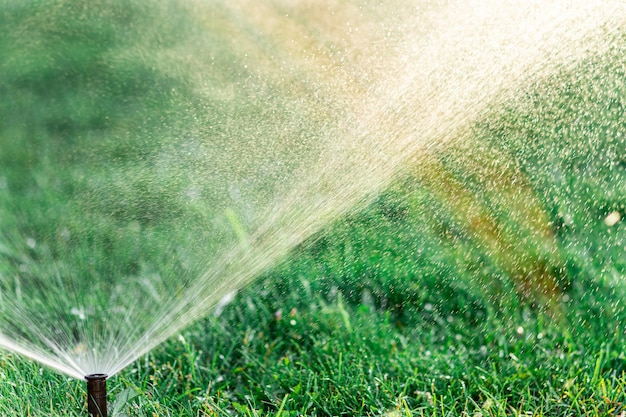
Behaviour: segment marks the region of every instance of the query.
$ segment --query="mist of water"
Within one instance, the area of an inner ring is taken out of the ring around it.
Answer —
[[[169,44],[158,41],[159,23],[141,28],[130,48],[112,51],[105,60],[113,69],[136,59],[185,85],[187,98],[172,90],[172,100],[185,104],[154,135],[149,129],[128,131],[143,135],[151,153],[129,166],[109,157],[113,153],[89,154],[91,164],[58,165],[74,173],[86,191],[78,191],[76,209],[97,226],[73,225],[44,240],[7,232],[0,248],[4,260],[11,259],[20,268],[0,270],[0,345],[78,379],[95,372],[113,375],[214,308],[220,299],[245,285],[287,255],[291,249],[386,186],[406,163],[416,165],[454,142],[471,140],[467,129],[491,108],[507,101],[523,87],[609,49],[626,23],[626,6],[620,1],[394,1],[373,5],[366,2],[303,1],[154,2],[151,6],[184,15],[185,35],[180,42]],[[118,254],[141,246],[147,233],[155,241],[166,228],[177,228],[177,241],[167,242],[171,257],[152,259],[133,275],[104,266]],[[99,202],[113,196],[121,201],[108,209],[119,228],[111,233],[111,242],[95,244],[95,256],[86,244],[70,263],[60,248],[80,233],[97,228],[106,212]],[[164,227],[147,227],[128,207],[158,205],[159,211],[168,211],[168,192],[176,209]],[[55,198],[55,178],[38,178],[43,196],[31,212],[43,213]],[[32,16],[22,25],[25,37],[30,25],[61,25],[63,11],[51,10],[48,17]],[[26,55],[49,53],[22,39]],[[28,253],[43,247],[51,254],[44,263]],[[164,196],[158,201],[143,197],[152,186]],[[71,213],[51,215],[51,221],[71,222]],[[14,218],[25,208],[6,206]],[[97,22],[101,10],[88,15]],[[7,185],[15,180],[7,173]]]

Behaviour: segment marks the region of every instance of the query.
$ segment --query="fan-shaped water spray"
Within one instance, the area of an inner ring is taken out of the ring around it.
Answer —
[[[211,310],[221,298],[245,285],[316,231],[384,187],[407,161],[418,165],[435,150],[468,138],[465,129],[491,106],[511,97],[520,86],[572,65],[587,56],[610,49],[615,31],[626,25],[626,7],[620,1],[554,2],[526,1],[386,2],[382,4],[296,1],[258,2],[154,2],[131,4],[46,1],[26,16],[21,2],[10,2],[5,13],[3,74],[6,114],[13,115],[1,132],[2,162],[23,175],[0,175],[0,256],[0,345],[76,378],[99,373],[113,375]],[[98,32],[97,21],[119,26],[117,32]],[[77,107],[79,93],[90,97],[90,107]]]

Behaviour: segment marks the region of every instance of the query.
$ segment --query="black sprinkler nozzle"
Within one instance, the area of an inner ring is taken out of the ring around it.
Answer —
[[[85,376],[87,382],[88,412],[90,417],[107,417],[107,405],[106,380],[109,375],[103,374],[93,374]]]

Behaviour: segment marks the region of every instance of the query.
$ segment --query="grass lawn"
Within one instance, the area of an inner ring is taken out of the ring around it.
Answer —
[[[178,338],[170,339],[109,380],[110,415],[147,416],[355,416],[626,416],[626,343],[624,298],[626,289],[626,167],[626,75],[623,35],[608,53],[588,58],[577,67],[527,86],[513,101],[499,104],[473,125],[465,140],[431,155],[419,166],[410,167],[368,205],[352,211],[294,249],[288,257],[239,292],[230,304],[186,329]],[[215,102],[197,101],[191,81],[160,63],[157,56],[138,56],[133,48],[171,51],[195,33],[174,1],[155,8],[116,1],[64,9],[61,1],[7,2],[0,10],[0,271],[0,303],[8,303],[3,292],[15,291],[13,275],[31,279],[62,261],[84,273],[123,276],[164,268],[171,274],[186,272],[184,263],[172,261],[170,241],[189,241],[191,249],[211,244],[211,239],[179,224],[201,224],[212,214],[185,202],[187,180],[198,173],[198,163],[168,139],[200,123],[189,115],[201,107],[208,115],[202,123],[218,123],[221,137],[229,132],[219,119],[240,112],[262,119],[263,110],[215,97]],[[0,415],[55,416],[86,415],[85,383],[59,374],[7,351],[0,353]],[[151,163],[171,154],[183,174],[157,182],[163,166]],[[225,75],[236,55],[216,38],[221,48],[216,64]],[[25,270],[13,247],[19,241],[38,268]],[[43,248],[23,239],[43,240],[57,235],[59,245]],[[163,22],[158,32],[142,31],[156,21]],[[33,305],[33,315],[47,313]]]

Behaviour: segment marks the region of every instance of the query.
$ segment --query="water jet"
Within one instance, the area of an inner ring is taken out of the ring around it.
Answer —
[[[107,398],[106,381],[108,377],[106,374],[92,374],[85,376],[87,383],[87,396],[88,412],[90,417],[107,417]]]
[[[0,253],[3,268],[0,272],[0,345],[73,377],[87,379],[91,415],[106,415],[106,379],[210,311],[222,297],[244,286],[311,235],[385,186],[408,158],[420,167],[431,150],[463,137],[463,132],[493,101],[509,95],[531,78],[547,76],[609,46],[607,31],[626,26],[621,1],[586,2],[573,8],[568,2],[462,2],[431,2],[393,2],[393,6],[367,6],[354,2],[331,2],[317,9],[314,2],[220,2],[214,3],[165,1],[141,2],[73,7],[22,11],[6,26],[8,59],[2,59],[3,96],[11,109],[1,114],[10,127],[2,132],[2,162],[15,168],[0,178],[0,231],[15,230]],[[169,22],[170,12],[163,4],[177,11],[186,23],[167,33],[148,13],[163,11],[162,22]],[[110,39],[94,41],[88,18],[113,26]],[[73,93],[103,100],[83,109]],[[127,28],[138,28],[136,38],[121,36]],[[497,238],[482,237],[488,245],[503,246]],[[488,216],[476,216],[479,224],[490,223]],[[11,1],[17,11],[23,2]]]

